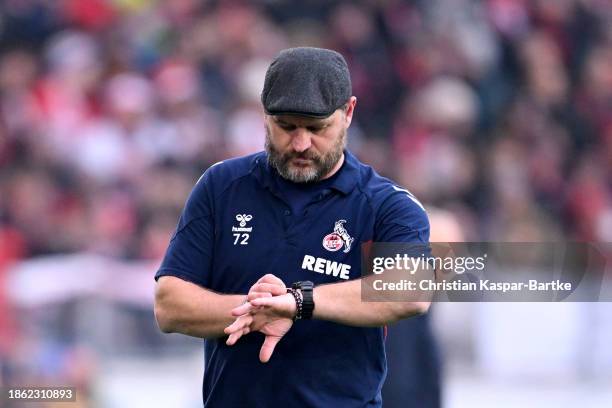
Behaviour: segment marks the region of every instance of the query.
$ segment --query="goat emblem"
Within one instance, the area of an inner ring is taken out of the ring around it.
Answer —
[[[329,251],[334,252],[339,250],[344,246],[344,253],[348,253],[350,251],[354,238],[350,236],[344,225],[347,221],[343,219],[335,222],[334,228],[333,232],[325,236],[322,243],[324,248]]]

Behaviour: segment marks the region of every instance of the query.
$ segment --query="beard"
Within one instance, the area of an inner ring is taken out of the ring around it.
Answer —
[[[318,182],[330,172],[342,157],[343,151],[346,146],[346,129],[341,130],[335,143],[328,152],[320,155],[309,149],[303,152],[288,151],[284,153],[277,149],[272,142],[268,125],[266,128],[265,150],[268,157],[268,163],[285,179],[295,183],[311,183]],[[307,159],[312,162],[307,166],[297,166],[292,163],[292,159]]]

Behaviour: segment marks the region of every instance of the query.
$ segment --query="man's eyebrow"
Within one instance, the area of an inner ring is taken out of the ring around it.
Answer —
[[[273,119],[276,123],[284,125],[292,125],[292,124],[281,119],[277,117],[273,117]]]
[[[331,121],[326,120],[322,120],[317,122],[316,122],[309,125],[309,127],[323,127],[327,126],[331,124]]]

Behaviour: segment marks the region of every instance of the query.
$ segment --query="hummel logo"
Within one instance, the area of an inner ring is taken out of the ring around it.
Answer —
[[[254,227],[246,227],[247,223],[253,219],[253,216],[249,214],[238,214],[234,217],[239,223],[238,227],[232,225],[232,230],[234,238],[234,245],[240,244],[241,245],[247,245],[252,231]]]
[[[252,215],[242,214],[237,214],[236,216],[236,220],[240,222],[239,223],[240,227],[245,227],[247,222],[248,222],[253,219]]]

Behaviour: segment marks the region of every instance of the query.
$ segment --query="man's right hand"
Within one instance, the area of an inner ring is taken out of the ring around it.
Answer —
[[[265,362],[269,361],[276,345],[280,340],[289,330],[293,324],[293,319],[285,316],[280,316],[269,308],[254,306],[251,302],[256,299],[263,298],[269,298],[277,296],[287,296],[287,291],[284,282],[272,274],[267,274],[256,282],[249,291],[246,302],[232,310],[232,315],[237,316],[236,320],[223,331],[229,335],[226,344],[231,346],[236,343],[240,337],[252,331],[260,331],[266,336],[260,352],[260,361]],[[290,301],[293,302],[292,296]]]

